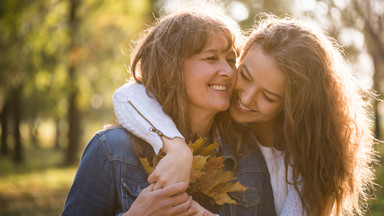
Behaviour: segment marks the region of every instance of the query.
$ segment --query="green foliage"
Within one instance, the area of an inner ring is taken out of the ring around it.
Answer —
[[[111,96],[114,90],[121,86],[129,76],[123,64],[129,65],[129,48],[143,26],[152,22],[149,1],[122,0],[118,1],[90,0],[79,1],[77,29],[76,35],[72,35],[68,24],[70,2],[66,0],[62,1],[38,0],[25,1],[17,0],[3,0],[0,4],[0,64],[0,112],[5,102],[10,100],[13,89],[22,89],[22,121],[33,127],[39,127],[40,122],[53,119],[58,122],[66,121],[68,110],[68,96],[73,86],[79,90],[79,96],[76,101],[85,124],[92,124],[93,122],[112,123],[114,119],[112,109]],[[69,63],[76,64],[76,77],[72,80],[68,74]],[[75,37],[75,46],[70,50],[71,37]],[[64,131],[65,127],[58,130]]]

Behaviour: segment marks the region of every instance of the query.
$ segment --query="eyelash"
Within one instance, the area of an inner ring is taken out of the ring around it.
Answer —
[[[271,103],[275,102],[275,101],[271,99],[263,92],[264,93],[262,93],[264,98],[269,102]]]
[[[216,61],[218,58],[214,56],[209,56],[211,57],[207,57],[206,60],[209,61]]]
[[[242,69],[240,69],[240,72],[239,72],[242,78],[246,80],[246,81],[250,81],[251,80],[247,77],[245,75]]]
[[[269,102],[272,103],[276,101],[271,99],[264,93],[264,92],[262,93],[264,98]],[[244,75],[243,70],[239,70],[241,71],[239,72],[242,78],[245,79],[245,80],[250,82],[249,78],[245,76],[245,73]]]

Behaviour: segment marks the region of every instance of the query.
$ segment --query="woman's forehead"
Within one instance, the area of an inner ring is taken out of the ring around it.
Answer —
[[[222,52],[226,52],[233,48],[233,44],[231,39],[229,35],[224,33],[225,32],[212,32],[212,33],[208,35],[205,45],[203,49],[204,50],[214,49],[218,50]]]

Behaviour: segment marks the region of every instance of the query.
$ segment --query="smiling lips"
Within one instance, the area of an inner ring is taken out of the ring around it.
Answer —
[[[239,97],[238,100],[237,99],[239,107],[241,111],[248,112],[256,112],[256,111],[249,108],[243,104],[242,105],[241,101]]]
[[[215,90],[222,91],[226,91],[227,89],[227,85],[223,85],[211,84],[213,85],[208,85],[209,87]]]

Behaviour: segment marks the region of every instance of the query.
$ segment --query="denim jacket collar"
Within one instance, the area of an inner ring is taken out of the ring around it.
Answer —
[[[220,150],[218,154],[220,155],[224,155],[223,163],[225,171],[226,170],[231,171],[235,171],[237,167],[236,159],[232,150],[230,146],[225,139],[222,138],[220,132],[216,126],[214,126],[213,134],[216,138],[214,141],[220,142],[219,143]]]

